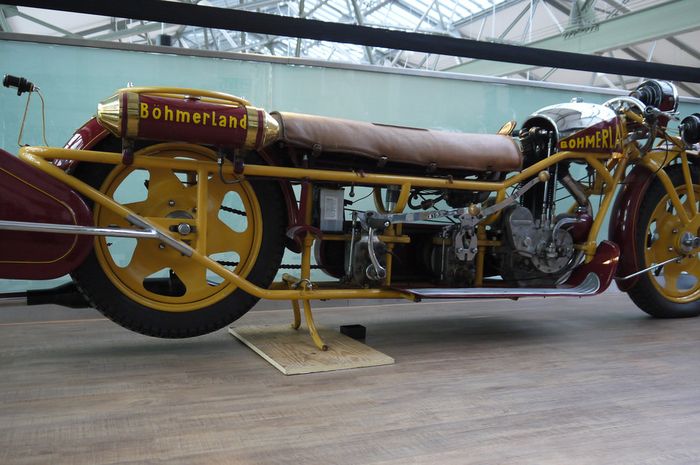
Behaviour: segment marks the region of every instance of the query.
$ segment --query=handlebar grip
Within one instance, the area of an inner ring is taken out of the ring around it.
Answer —
[[[29,81],[25,78],[11,75],[5,75],[3,79],[3,86],[10,88],[17,88],[17,95],[21,95],[26,92],[30,92],[34,91],[35,87],[33,83]]]

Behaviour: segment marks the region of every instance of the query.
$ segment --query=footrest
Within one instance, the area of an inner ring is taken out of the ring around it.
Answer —
[[[564,286],[552,288],[435,288],[401,289],[403,291],[409,293],[422,299],[448,299],[471,298],[509,298],[532,297],[579,297],[595,295],[599,292],[601,285],[600,278],[594,273],[589,273],[583,281],[578,286]]]

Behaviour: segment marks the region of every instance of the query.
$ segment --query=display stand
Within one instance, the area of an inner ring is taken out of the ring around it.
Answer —
[[[331,329],[322,327],[316,329],[327,344],[327,350],[321,350],[310,340],[306,332],[294,330],[287,324],[281,325],[267,325],[233,326],[229,328],[229,332],[276,368],[286,375],[313,373],[394,364],[394,359],[360,342]]]

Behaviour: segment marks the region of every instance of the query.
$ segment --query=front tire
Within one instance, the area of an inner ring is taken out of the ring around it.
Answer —
[[[700,315],[700,255],[697,249],[684,251],[679,246],[679,238],[686,233],[698,234],[697,227],[692,231],[683,227],[666,191],[657,178],[648,189],[638,217],[635,235],[637,247],[637,260],[640,270],[678,256],[682,257],[678,263],[673,262],[643,274],[628,292],[635,304],[645,312],[657,318],[675,318],[694,317]],[[666,170],[690,219],[697,218],[700,210],[700,168],[690,165],[695,199],[695,215],[693,215],[681,165],[673,165]]]
[[[282,258],[285,221],[283,197],[277,183],[259,180],[228,184],[223,182],[217,173],[210,173],[207,178],[206,227],[203,231],[196,230],[196,221],[202,210],[198,211],[197,186],[200,181],[196,172],[160,168],[136,169],[131,166],[90,164],[80,164],[74,175],[137,214],[172,232],[173,237],[187,242],[194,248],[204,246],[207,255],[258,286],[266,288],[274,278]],[[95,238],[94,250],[71,276],[94,307],[113,321],[135,332],[160,338],[183,338],[206,334],[226,326],[246,313],[259,300],[171,248],[153,239],[130,239],[103,236]],[[136,159],[152,156],[209,161],[216,161],[216,154],[210,149],[200,146],[180,143],[152,145],[135,153]],[[127,222],[101,206],[93,207],[95,226],[132,227]],[[180,234],[176,229],[181,224],[195,226],[190,234]]]

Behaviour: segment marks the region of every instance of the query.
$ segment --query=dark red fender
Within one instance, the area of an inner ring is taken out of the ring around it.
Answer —
[[[67,149],[84,150],[89,150],[93,148],[108,136],[109,132],[99,124],[95,118],[92,118],[76,131],[70,139],[63,147]],[[65,171],[72,171],[79,162],[75,160],[57,159],[52,162],[57,166]]]
[[[619,264],[620,250],[617,244],[610,241],[605,240],[598,245],[595,256],[589,263],[582,265],[576,268],[566,283],[567,285],[574,286],[581,284],[590,273],[595,273],[598,277],[600,281],[600,287],[596,293],[599,294],[603,292],[609,287],[618,268]]]
[[[63,184],[5,151],[0,150],[0,220],[92,226],[91,211],[79,195]],[[79,265],[90,251],[93,243],[91,236],[13,231],[0,231],[0,278],[17,279],[49,279],[63,276]]]
[[[103,128],[94,117],[78,129],[64,147],[65,148],[79,150],[90,150],[95,148],[99,143],[110,135],[109,131]],[[280,180],[279,184],[286,202],[288,223],[290,227],[298,223],[299,212],[296,200],[291,184],[287,181]],[[79,162],[74,160],[67,160],[54,160],[54,164],[65,171],[69,172],[75,169]],[[279,164],[274,160],[274,156],[262,149],[259,153],[268,164],[273,165]],[[287,246],[295,252],[301,251],[299,244],[289,240]]]
[[[626,176],[623,186],[616,199],[611,214],[609,226],[609,239],[620,247],[620,258],[615,279],[620,290],[627,291],[636,283],[639,277],[623,280],[618,279],[629,275],[640,269],[637,259],[638,247],[642,244],[637,244],[634,238],[638,214],[644,198],[654,178],[653,173],[642,166],[637,166]]]

